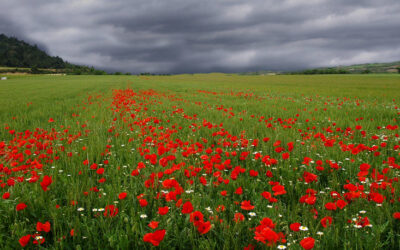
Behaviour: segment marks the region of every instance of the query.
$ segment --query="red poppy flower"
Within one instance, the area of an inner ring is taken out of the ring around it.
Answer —
[[[279,185],[276,185],[272,187],[272,191],[274,191],[274,196],[276,196],[286,194],[286,191],[284,186],[277,184]]]
[[[148,203],[146,199],[141,199],[140,198],[139,203],[141,207],[145,207],[149,204]]]
[[[126,198],[127,197],[127,193],[125,192],[123,192],[119,194],[118,197],[121,201],[122,200]]]
[[[291,230],[296,232],[300,230],[300,228],[301,224],[299,223],[292,223],[290,226],[290,228]]]
[[[29,243],[31,236],[32,235],[25,235],[27,236],[22,236],[19,240],[20,245],[23,247],[24,247]]]
[[[5,192],[2,197],[4,199],[9,199],[10,195],[10,193],[9,192]]]
[[[196,211],[190,214],[190,222],[191,222],[196,226],[198,226],[200,222],[203,222],[204,220],[204,216],[200,211]]]
[[[314,174],[306,171],[303,173],[303,177],[306,183],[317,182],[317,175]]]
[[[148,225],[150,228],[155,229],[158,227],[159,223],[160,222],[155,221],[151,221]]]
[[[289,159],[290,155],[287,151],[286,153],[282,153],[282,159],[285,160]]]
[[[234,217],[234,221],[237,223],[241,221],[244,221],[245,218],[243,214],[241,213],[235,213]]]
[[[249,175],[253,177],[256,177],[260,174],[258,172],[254,170],[250,170],[249,173]]]
[[[400,212],[396,212],[393,214],[393,218],[396,219],[400,220]]]
[[[347,202],[343,200],[339,199],[341,200],[337,200],[336,202],[336,206],[340,208],[341,209],[343,209],[347,204]]]
[[[40,232],[43,231],[47,233],[48,232],[49,232],[51,227],[50,222],[48,222],[48,221],[44,223],[38,222],[37,221],[36,230]]]
[[[164,230],[158,230],[153,233],[148,233],[144,235],[143,240],[144,242],[148,242],[154,245],[154,246],[158,246],[160,243],[164,238],[166,231],[166,230],[162,229]]]
[[[254,208],[253,204],[252,206],[250,200],[248,201],[243,201],[241,204],[241,208],[244,210],[253,210]]]
[[[184,203],[182,209],[182,213],[185,214],[190,214],[193,210],[193,206],[191,202],[189,201],[188,201]]]
[[[320,222],[323,227],[325,228],[330,225],[332,224],[332,217],[328,216],[327,216],[323,218],[322,218]]]
[[[202,235],[205,234],[210,231],[211,227],[211,223],[208,221],[206,222],[199,222],[197,226],[197,228],[198,232]]]
[[[243,195],[243,191],[242,187],[238,187],[235,192],[235,194],[241,195],[242,193]]]
[[[255,240],[263,242],[264,244],[268,244],[268,246],[270,246],[276,243],[279,239],[280,238],[278,234],[270,228],[268,227],[263,227],[261,228],[255,232],[255,236],[254,238]]]
[[[104,173],[105,169],[104,168],[100,168],[96,170],[96,172],[98,175],[102,175]]]
[[[119,210],[118,208],[113,205],[107,205],[105,208],[105,212],[103,213],[104,217],[114,217],[118,214]]]
[[[16,207],[16,211],[20,211],[23,210],[28,206],[24,203],[19,203]]]
[[[262,193],[261,194],[264,198],[268,200],[272,198],[272,194],[270,192],[266,191],[265,191]]]
[[[309,250],[307,249],[312,249],[314,247],[315,241],[312,237],[307,237],[300,241],[300,244],[304,249]]]
[[[158,213],[161,215],[166,215],[168,213],[169,209],[169,207],[167,206],[163,207],[159,207],[158,209]]]
[[[43,190],[46,191],[47,191],[48,186],[52,183],[52,179],[51,177],[46,175],[45,177],[44,175],[42,182],[40,184]]]
[[[332,202],[329,202],[325,204],[325,208],[328,210],[336,210],[337,208],[336,204]]]

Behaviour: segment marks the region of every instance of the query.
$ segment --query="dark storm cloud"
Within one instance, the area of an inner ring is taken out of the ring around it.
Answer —
[[[168,73],[221,71],[226,72],[262,70],[291,70],[311,67],[370,62],[400,61],[400,0],[363,1],[349,0],[293,0],[277,1],[257,0],[253,1],[169,0],[160,1],[151,0],[137,1],[121,0],[111,1],[83,0],[63,1],[27,0],[21,1],[3,0],[0,16],[0,32],[45,44],[51,54],[60,56],[71,62],[90,65],[106,69],[135,72],[149,72]]]

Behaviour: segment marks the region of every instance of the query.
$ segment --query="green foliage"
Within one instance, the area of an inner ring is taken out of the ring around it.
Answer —
[[[31,73],[34,74],[38,74],[42,73],[35,64],[31,69]]]
[[[349,74],[350,72],[344,69],[331,68],[327,68],[325,69],[312,69],[299,72],[293,74],[303,74],[307,75],[318,74]]]
[[[58,69],[65,68],[65,63],[59,56],[53,57],[48,55],[43,51],[38,48],[36,44],[33,46],[29,44],[19,40],[13,37],[8,37],[3,34],[0,34],[0,65],[11,67],[31,67],[35,66],[38,68],[49,68]]]

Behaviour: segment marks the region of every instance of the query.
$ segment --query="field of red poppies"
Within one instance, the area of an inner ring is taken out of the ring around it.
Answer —
[[[48,76],[14,77],[0,84],[0,241],[3,249],[27,248],[72,249],[270,249],[398,249],[400,240],[400,116],[400,77],[396,75],[307,76],[246,76],[214,74],[169,76]]]

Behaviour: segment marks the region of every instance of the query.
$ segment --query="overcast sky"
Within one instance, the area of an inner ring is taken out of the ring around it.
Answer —
[[[400,0],[246,0],[142,0],[0,0],[0,32],[37,44],[52,55],[57,55],[70,62],[79,64],[90,65],[104,69],[135,73],[144,72],[160,73],[237,72],[263,70],[294,70],[322,66],[346,65],[371,62],[387,62],[400,60]]]

